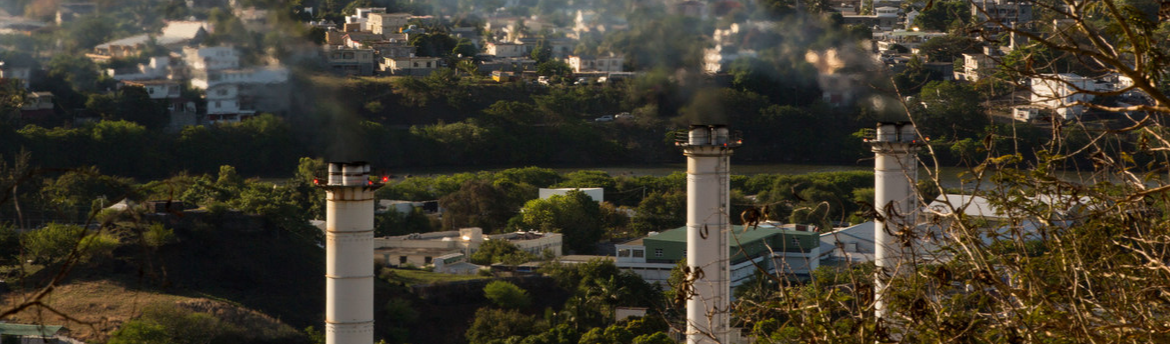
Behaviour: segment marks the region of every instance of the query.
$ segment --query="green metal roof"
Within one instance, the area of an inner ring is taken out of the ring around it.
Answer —
[[[0,335],[11,336],[32,336],[49,337],[55,335],[64,326],[56,325],[36,325],[22,324],[0,323]]]
[[[775,252],[809,252],[820,246],[820,238],[817,233],[811,232],[788,230],[772,227],[745,228],[744,226],[732,226],[732,235],[729,242],[730,250],[730,258],[733,263],[739,263],[751,257],[756,257]],[[687,237],[687,227],[681,227],[642,239],[643,246],[648,249],[647,256],[648,261],[657,262],[672,262],[677,261],[686,255]]]
[[[729,239],[731,245],[735,245],[739,243],[743,244],[761,240],[774,235],[795,236],[799,238],[802,248],[811,248],[819,245],[819,235],[813,232],[786,230],[773,227],[767,227],[749,228],[745,230],[744,226],[734,225],[732,228],[732,235]],[[653,241],[660,241],[687,242],[687,226],[665,231],[656,235],[643,238],[644,242],[648,240]]]

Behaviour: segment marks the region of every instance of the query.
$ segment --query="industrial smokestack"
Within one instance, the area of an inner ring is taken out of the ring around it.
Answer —
[[[686,137],[677,137],[676,145],[682,147],[687,160],[687,249],[686,256],[688,267],[687,281],[691,281],[691,293],[687,299],[687,324],[686,335],[688,344],[728,343],[730,338],[729,315],[730,286],[729,271],[729,181],[729,158],[734,150],[742,144],[738,135],[731,134],[725,125],[692,125]]]
[[[325,334],[327,344],[373,344],[373,287],[374,277],[373,256],[374,206],[374,191],[383,185],[383,180],[370,180],[370,166],[364,162],[331,162],[328,167],[328,184],[318,186],[326,189],[326,248],[327,252]]]
[[[916,226],[918,206],[916,186],[918,166],[917,161],[917,153],[925,141],[918,138],[913,124],[900,122],[879,122],[874,136],[866,139],[875,154],[875,206],[878,215],[875,219],[875,262],[877,267],[875,285],[875,316],[881,318],[887,313],[884,300],[885,290],[891,276],[897,275],[906,270],[904,256],[910,250],[899,238]]]

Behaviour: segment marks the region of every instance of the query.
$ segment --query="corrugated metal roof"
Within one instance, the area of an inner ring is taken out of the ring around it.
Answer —
[[[761,226],[755,229],[751,228],[745,230],[745,226],[733,225],[732,228],[733,233],[729,239],[732,246],[738,243],[747,243],[757,241],[779,234],[790,236],[817,238],[819,234],[812,232],[786,230],[775,227],[769,227]],[[687,242],[687,237],[686,226],[662,232],[656,235],[641,239],[645,242],[650,241]],[[807,240],[800,241],[804,244]]]

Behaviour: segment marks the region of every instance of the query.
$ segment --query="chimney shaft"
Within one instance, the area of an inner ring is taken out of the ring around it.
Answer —
[[[692,286],[695,293],[687,299],[687,328],[685,333],[689,344],[728,343],[730,337],[729,314],[730,287],[729,260],[729,157],[740,144],[739,139],[731,135],[726,127],[721,125],[693,125],[685,139],[681,137],[675,144],[683,148],[687,161],[687,251],[685,256],[690,271],[689,280],[694,279]]]
[[[879,215],[875,220],[875,261],[876,265],[875,302],[875,315],[881,319],[886,312],[883,296],[890,277],[901,273],[904,253],[904,247],[899,239],[899,233],[912,230],[916,224],[918,205],[916,186],[918,166],[917,153],[925,141],[919,139],[913,125],[909,123],[878,123],[875,138],[868,140],[875,155],[875,207]]]
[[[334,162],[329,164],[328,184],[320,186],[326,190],[326,248],[327,252],[325,334],[327,344],[373,344],[373,290],[374,272],[373,259],[374,191],[383,185],[369,179],[369,165],[363,162],[344,163]]]

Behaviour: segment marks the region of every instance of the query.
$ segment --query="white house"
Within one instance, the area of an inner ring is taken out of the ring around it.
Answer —
[[[192,88],[206,91],[207,109],[207,119],[208,123],[236,122],[249,117],[259,112],[270,112],[277,113],[287,110],[289,105],[288,82],[290,73],[288,69],[280,66],[270,66],[241,68],[238,53],[233,47],[186,47],[184,51]]]
[[[623,72],[624,55],[609,54],[604,56],[591,56],[585,55],[581,56],[571,55],[566,59],[567,64],[570,66],[574,73],[589,72]]]
[[[520,57],[529,55],[529,50],[524,46],[526,45],[510,42],[488,42],[485,47],[485,53],[488,55],[492,55],[498,57]]]
[[[392,58],[390,57],[384,57],[381,66],[383,72],[393,75],[426,76],[435,70],[441,68],[442,59],[437,57],[417,57],[413,56]]]
[[[22,85],[25,89],[29,88],[31,73],[31,68],[24,66],[19,66],[11,65],[3,61],[0,61],[0,79],[17,79],[21,81]]]
[[[1070,73],[1063,74],[1045,74],[1031,79],[1032,94],[1031,99],[1032,104],[1054,109],[1055,115],[1065,120],[1076,118],[1084,113],[1085,107],[1081,105],[1074,105],[1078,102],[1088,102],[1094,99],[1093,95],[1084,93],[1078,90],[1085,90],[1094,91],[1098,89],[1094,79],[1084,77]]]

